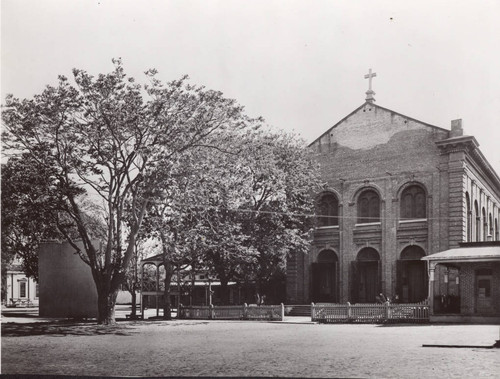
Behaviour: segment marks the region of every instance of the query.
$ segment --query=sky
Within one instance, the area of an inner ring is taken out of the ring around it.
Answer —
[[[465,134],[475,136],[485,156],[500,176],[500,128],[495,112],[500,110],[500,0],[469,1],[359,1],[231,0],[207,1],[49,0],[1,0],[1,95],[3,104],[7,94],[29,98],[42,91],[47,84],[56,84],[60,74],[70,77],[72,68],[84,69],[95,75],[112,71],[112,58],[121,57],[127,74],[142,83],[146,69],[157,68],[161,80],[170,81],[189,74],[192,83],[220,91],[244,105],[249,117],[263,116],[272,127],[298,133],[310,143],[364,102],[368,81],[363,78],[370,67],[377,75],[373,80],[376,104],[430,124],[449,129],[451,120],[462,118]]]

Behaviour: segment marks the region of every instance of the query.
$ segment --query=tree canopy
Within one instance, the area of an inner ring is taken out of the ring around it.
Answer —
[[[317,184],[317,170],[303,143],[289,135],[262,130],[262,118],[250,118],[235,100],[226,98],[220,92],[189,84],[187,76],[164,84],[158,79],[156,69],[145,72],[147,84],[142,85],[126,75],[120,60],[114,60],[114,71],[95,77],[82,70],[73,69],[73,81],[61,75],[57,86],[47,86],[43,92],[30,99],[19,99],[9,94],[3,107],[2,119],[4,124],[3,145],[12,156],[2,172],[2,213],[12,210],[2,221],[2,250],[19,251],[29,265],[41,240],[58,237],[66,239],[91,269],[98,293],[99,324],[114,323],[114,309],[118,288],[125,282],[130,265],[136,261],[134,253],[139,239],[156,238],[161,242],[166,265],[184,262],[210,269],[217,274],[224,286],[231,279],[265,282],[284,269],[286,256],[292,251],[307,251],[309,218],[302,215],[312,212],[311,193]],[[36,267],[26,267],[29,274],[36,275]]]
[[[222,129],[242,129],[262,121],[245,116],[242,108],[234,100],[226,98],[219,92],[188,84],[187,77],[164,84],[156,78],[157,73],[154,69],[146,72],[149,83],[143,86],[126,76],[120,60],[114,60],[115,68],[111,73],[93,76],[82,70],[73,69],[74,84],[61,75],[57,87],[49,86],[40,94],[30,99],[19,99],[8,95],[2,116],[5,129],[2,142],[13,153],[29,155],[30,159],[40,165],[52,168],[51,177],[65,216],[74,224],[84,248],[80,249],[70,231],[62,224],[57,224],[58,231],[65,237],[90,267],[98,292],[99,323],[114,323],[114,307],[119,286],[123,281],[133,254],[135,244],[149,202],[162,191],[157,185],[159,167],[164,174],[180,154],[205,143],[204,139]],[[82,202],[82,194],[87,194],[88,203]]]

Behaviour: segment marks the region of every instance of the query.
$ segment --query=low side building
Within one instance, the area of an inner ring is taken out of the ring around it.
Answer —
[[[38,306],[39,302],[39,284],[32,278],[28,278],[22,269],[21,263],[17,258],[10,266],[7,271],[6,284],[6,295],[5,304],[10,307],[25,306]]]
[[[98,316],[97,301],[97,292],[90,268],[87,264],[84,263],[68,242],[51,242],[41,244],[39,251],[39,289],[40,295],[39,316],[44,317],[71,318],[94,318]]]
[[[461,243],[459,247],[427,256],[422,259],[428,262],[430,275],[429,288],[429,293],[434,294],[431,298],[431,322],[464,322],[487,323],[500,323],[500,241],[475,242]],[[443,286],[436,282],[435,271],[440,268],[444,269]],[[455,286],[455,291],[450,292],[450,285]]]

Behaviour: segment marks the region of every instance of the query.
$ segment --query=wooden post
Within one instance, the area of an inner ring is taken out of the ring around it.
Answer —
[[[248,310],[247,306],[248,307],[247,303],[244,303],[243,306],[243,314],[242,318],[246,320],[248,319]]]
[[[434,290],[435,272],[435,268],[436,264],[432,262],[429,262],[429,311],[429,315],[433,315],[434,313]]]
[[[214,319],[215,317],[215,313],[213,304],[210,304],[209,309],[209,317],[210,319]]]
[[[315,319],[315,305],[312,301],[311,306],[311,321],[314,321]]]
[[[285,310],[284,309],[284,305],[285,304],[281,303],[281,315],[280,313],[281,319],[279,320],[284,321]]]
[[[386,321],[388,321],[392,319],[391,308],[390,302],[388,301],[386,301],[385,304],[385,315]]]
[[[159,317],[159,294],[158,296],[159,288],[159,266],[155,264],[156,270],[156,290],[155,294],[156,304],[156,317]]]
[[[144,277],[143,279],[144,273],[144,264],[141,264],[141,280],[140,299],[141,315],[141,319],[144,320],[144,312],[143,295]]]
[[[351,305],[348,301],[346,304],[347,308],[347,314],[348,322],[350,322],[352,318],[352,314]]]
[[[210,277],[208,278],[209,282],[208,291],[209,301],[209,305],[212,306],[212,290]]]

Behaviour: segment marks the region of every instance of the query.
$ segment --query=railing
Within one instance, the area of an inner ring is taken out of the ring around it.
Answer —
[[[246,319],[251,320],[276,320],[283,321],[284,317],[284,305],[283,304],[279,305],[264,305],[258,306],[246,307]]]
[[[10,307],[19,307],[17,306],[24,307],[33,307],[34,305],[34,304],[30,299],[26,298],[10,298]]]
[[[312,321],[328,323],[380,323],[403,322],[414,322],[416,323],[429,321],[429,305],[426,300],[420,303],[408,304],[397,304],[388,302],[381,304],[319,304],[311,304],[311,317]]]
[[[179,317],[183,319],[215,319],[228,320],[232,319],[249,320],[265,320],[282,321],[284,318],[284,305],[272,305],[250,306],[244,304],[240,306],[180,306],[180,310]]]
[[[142,291],[145,292],[155,292],[157,291],[156,282],[150,281],[144,281],[142,284]]]
[[[213,317],[211,317],[213,313],[211,308],[206,306],[195,306],[185,307],[181,305],[180,309],[179,310],[179,318],[190,319],[210,319]]]
[[[240,319],[242,318],[242,314],[244,311],[241,306],[213,306],[212,309],[212,319]]]

